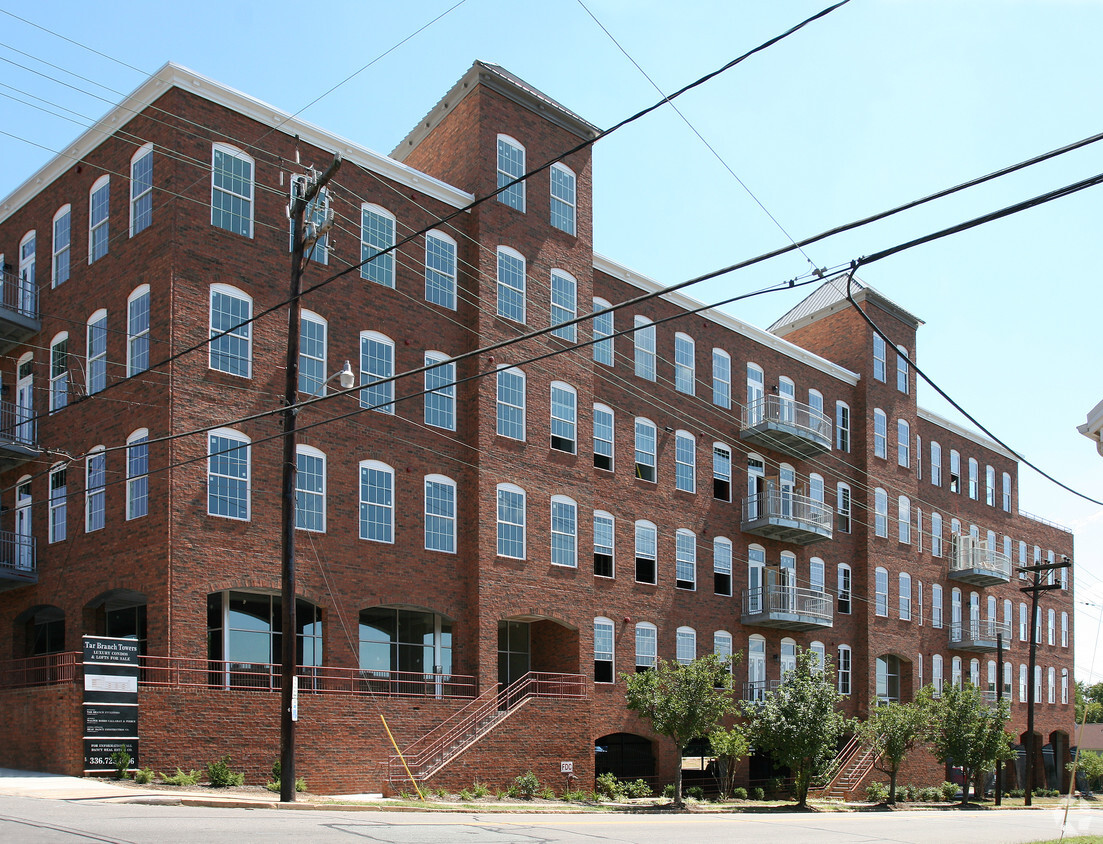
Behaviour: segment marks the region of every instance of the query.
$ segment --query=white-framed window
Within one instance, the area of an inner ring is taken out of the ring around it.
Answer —
[[[360,406],[392,415],[395,411],[394,398],[394,382],[389,380],[395,375],[395,344],[388,336],[374,331],[361,331],[360,336]]]
[[[915,515],[915,533],[917,550],[921,552],[923,551],[924,528],[923,523],[923,513],[921,507],[917,506],[913,508]]]
[[[148,430],[143,428],[135,431],[127,438],[126,462],[127,520],[143,517],[148,514],[149,500],[149,459]]]
[[[19,249],[19,264],[18,312],[37,318],[37,299],[38,291],[36,279],[36,230],[30,230],[21,239]]]
[[[910,524],[911,522],[911,510],[910,499],[906,496],[899,496],[898,501],[898,539],[900,543],[906,544],[910,544],[911,540]]]
[[[732,500],[732,458],[731,449],[724,444],[716,442],[713,446],[713,499],[729,502]]]
[[[835,429],[836,439],[836,448],[845,453],[849,453],[851,445],[850,416],[850,409],[848,405],[841,401],[836,401]]]
[[[594,619],[594,683],[611,683],[615,682],[614,659],[615,626],[612,621],[606,618],[600,617]]]
[[[551,325],[556,326],[575,319],[577,315],[577,281],[572,275],[563,270],[553,269],[551,273],[550,304]],[[576,325],[574,323],[556,328],[551,334],[573,343],[576,339]]]
[[[1041,702],[1042,696],[1042,666],[1036,664],[1034,671],[1034,700],[1036,704]]]
[[[455,480],[437,473],[425,476],[424,491],[425,523],[424,528],[426,550],[431,550],[456,554],[457,497]]]
[[[96,446],[86,458],[85,487],[85,533],[103,529],[105,525],[106,507],[106,453],[103,446]]]
[[[1028,634],[1029,626],[1027,604],[1024,602],[1020,602],[1019,607],[1019,638],[1021,642],[1026,642],[1028,638]]]
[[[250,519],[250,491],[251,481],[250,458],[250,438],[234,429],[222,428],[208,432],[208,500],[207,511],[209,515],[247,521]]]
[[[817,641],[811,641],[808,646],[808,651],[813,655],[814,663],[812,670],[817,674],[822,675],[826,666],[826,648],[823,642]]]
[[[326,455],[318,449],[308,445],[296,445],[297,470],[296,475],[296,494],[295,527],[302,530],[324,533],[326,529]]]
[[[1020,664],[1019,669],[1019,702],[1023,703],[1027,702],[1028,694],[1028,668],[1026,664]]]
[[[635,420],[635,478],[655,483],[657,479],[656,457],[657,445],[657,430],[655,424],[649,420],[638,416]]]
[[[816,593],[825,593],[825,568],[824,561],[818,557],[811,557],[809,561],[809,588]]]
[[[1006,512],[1011,512],[1012,500],[1012,489],[1011,476],[1007,471],[1002,474],[1002,509]]]
[[[656,339],[655,328],[650,319],[637,314],[634,318],[635,330],[633,334],[634,344],[634,360],[636,376],[652,381],[656,381]]]
[[[875,571],[875,611],[877,616],[888,616],[888,573],[886,569],[882,567],[877,567]]]
[[[210,288],[210,324],[209,365],[211,369],[246,378],[251,378],[252,350],[251,338],[252,298],[239,289],[222,284],[212,284]]]
[[[497,194],[498,201],[518,211],[525,212],[525,181],[520,181],[508,187],[504,187],[525,174],[525,149],[516,139],[500,133],[497,137],[497,188],[506,188]]]
[[[69,279],[71,270],[71,205],[65,204],[57,211],[53,219],[53,246],[51,286],[55,288]]]
[[[696,441],[694,436],[686,431],[680,429],[675,435],[676,489],[692,493],[696,493]]]
[[[898,418],[898,465],[905,467],[910,467],[910,427],[908,421]]]
[[[842,644],[837,647],[837,686],[839,694],[849,695],[851,692],[851,649],[848,645]]]
[[[838,530],[843,533],[850,533],[852,529],[852,494],[849,485],[840,481],[837,486],[836,505]]]
[[[1047,610],[1047,644],[1051,646],[1055,645],[1055,629],[1056,625],[1055,621],[1056,617],[1055,610],[1051,608]]]
[[[424,420],[426,424],[452,431],[456,430],[456,363],[448,361],[448,356],[442,352],[426,351],[424,359],[425,366],[431,367],[424,372],[424,387],[426,391],[424,398]]]
[[[329,210],[330,204],[329,191],[322,187],[306,204],[303,217],[304,247],[306,246],[305,236],[321,231],[330,217]],[[308,251],[303,252],[306,259],[324,265],[328,264],[329,250],[328,232],[322,231]],[[291,188],[289,201],[293,202],[296,198],[305,194],[308,186],[306,175],[293,175],[290,182]],[[294,250],[294,232],[289,229],[289,252]]]
[[[326,382],[327,378],[328,360],[327,348],[328,324],[324,318],[314,312],[303,309],[300,315],[300,332],[298,390],[311,396],[323,396],[327,394]]]
[[[728,631],[714,631],[714,641],[713,654],[727,662],[729,671],[734,667],[733,654],[733,637]]]
[[[69,373],[68,332],[60,332],[51,340],[50,349],[50,379],[49,408],[51,413],[66,407],[68,403]]]
[[[446,234],[435,230],[427,233],[425,237],[425,300],[452,310],[457,310],[457,245],[455,240]]]
[[[86,331],[86,386],[87,394],[91,395],[104,389],[107,384],[107,310],[101,309],[93,313],[87,322]]]
[[[680,392],[691,395],[695,395],[695,343],[692,337],[678,331],[675,335],[674,357],[675,375],[675,388]]]
[[[899,601],[898,605],[899,617],[901,620],[908,621],[912,620],[912,587],[910,574],[901,571],[898,576]]]
[[[593,361],[609,366],[614,366],[614,340],[611,336],[614,332],[614,312],[610,310],[611,306],[609,302],[603,299],[594,297],[593,302],[593,311],[596,315],[591,319],[594,342],[593,347]]]
[[[886,347],[884,339],[878,334],[873,334],[873,354],[874,370],[873,375],[876,380],[884,382],[887,380],[887,368]]]
[[[879,408],[875,408],[873,413],[874,419],[874,452],[875,456],[883,459],[887,459],[887,417],[884,411]]]
[[[152,224],[153,196],[153,143],[147,143],[137,150],[131,159],[130,168],[130,237],[134,236]]]
[[[881,537],[888,537],[888,499],[886,491],[880,488],[875,488],[875,535]]]
[[[598,510],[593,513],[594,576],[600,577],[613,578],[615,574],[615,520],[611,513]]]
[[[1069,704],[1069,673],[1067,668],[1062,668],[1061,673],[1061,695],[1060,702],[1063,704]]]
[[[909,366],[906,356],[908,351],[902,346],[898,346],[896,361],[897,373],[897,387],[898,391],[905,394],[909,394]]]
[[[609,471],[614,471],[614,413],[612,409],[602,404],[593,404],[593,435],[594,467]]]
[[[67,468],[63,465],[56,465],[49,471],[49,497],[48,504],[49,510],[48,539],[51,544],[67,539]]]
[[[934,653],[931,657],[931,682],[933,689],[934,697],[941,697],[943,689],[943,659],[941,655]]]
[[[394,543],[395,477],[394,469],[388,464],[375,460],[366,460],[359,463],[359,538],[366,540],[385,543]]]
[[[551,564],[566,567],[577,568],[578,522],[576,501],[560,494],[551,497]]]
[[[1061,647],[1067,648],[1069,645],[1069,616],[1066,611],[1062,611],[1061,616]]]
[[[238,148],[216,142],[212,147],[212,178],[211,225],[249,238],[253,238],[254,160]]]
[[[765,417],[764,384],[764,371],[756,364],[748,362],[746,368],[747,390],[747,398],[745,414],[749,425],[756,425],[762,422]]]
[[[637,673],[655,668],[657,653],[657,630],[654,624],[641,622],[635,625],[635,665]]]
[[[1047,703],[1051,704],[1055,703],[1055,668],[1051,666],[1047,668]]]
[[[657,580],[657,529],[653,522],[640,520],[635,523],[635,581],[640,583],[655,584]]]
[[[942,628],[943,624],[943,590],[941,585],[933,583],[931,585],[931,626],[934,628]]]
[[[943,520],[941,515],[936,512],[931,512],[931,554],[935,557],[942,557],[943,528]]]
[[[362,278],[393,289],[396,285],[395,276],[396,254],[392,248],[395,244],[397,223],[395,215],[383,207],[365,202],[361,207],[361,261],[360,274]],[[388,249],[392,251],[381,254]]]
[[[962,684],[962,661],[961,657],[956,656],[951,659],[951,685],[957,688],[961,688]]]
[[[968,493],[970,499],[977,500],[979,497],[979,466],[978,461],[974,458],[968,458]]]
[[[497,250],[497,315],[522,324],[526,323],[526,263],[524,257],[516,250],[500,245]]]
[[[683,664],[687,664],[693,661],[696,657],[696,633],[694,629],[690,627],[679,627],[676,632],[676,658],[679,663]]]
[[[733,547],[731,541],[724,537],[716,537],[713,541],[714,587],[715,594],[730,597],[733,593],[732,575]]]
[[[141,284],[128,296],[127,309],[127,374],[129,378],[148,369],[150,365],[150,288],[148,284]]]
[[[995,471],[994,467],[990,465],[986,465],[986,484],[985,488],[986,494],[986,505],[995,507],[995,502],[996,491],[995,484]]]
[[[715,347],[712,352],[712,371],[713,403],[721,408],[731,408],[731,359],[728,353]]]
[[[551,430],[551,448],[575,455],[577,448],[577,395],[575,389],[566,383],[556,381],[551,384],[550,418]]]
[[[922,480],[923,476],[923,456],[922,437],[917,433],[915,436],[915,450],[916,476],[917,480]]]
[[[526,556],[526,492],[520,487],[509,483],[497,485],[497,555],[523,560]]]
[[[550,169],[550,225],[571,235],[576,235],[576,179],[574,171],[557,161]]]
[[[676,588],[691,590],[696,590],[696,537],[694,533],[685,529],[679,529],[676,533]]]
[[[781,376],[778,380],[778,400],[779,418],[783,423],[792,424],[795,422],[795,384],[789,377]]]
[[[90,190],[89,197],[89,265],[107,254],[109,245],[109,216],[110,194],[110,178],[107,174],[97,179]]]
[[[496,413],[496,430],[498,435],[518,440],[525,440],[525,397],[526,385],[524,372],[515,368],[502,368],[497,371]]]
[[[961,493],[960,483],[961,476],[960,469],[960,453],[956,450],[951,448],[949,460],[949,491],[955,493]]]
[[[850,614],[852,605],[851,601],[852,597],[852,571],[850,565],[843,563],[839,563],[837,569],[837,611],[841,614]]]

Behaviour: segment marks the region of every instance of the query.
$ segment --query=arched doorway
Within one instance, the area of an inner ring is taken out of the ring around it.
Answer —
[[[625,733],[615,733],[598,738],[595,742],[595,777],[605,773],[612,773],[620,780],[633,780],[641,778],[651,781],[655,774],[655,760],[652,742],[646,738],[635,734]]]
[[[147,599],[143,593],[127,589],[115,589],[103,593],[92,600],[85,607],[84,629],[93,635],[136,640],[139,644],[139,653],[146,654],[147,627],[146,614]]]
[[[579,631],[555,619],[533,616],[515,616],[498,620],[498,682],[503,687],[507,687],[530,672],[579,674]]]

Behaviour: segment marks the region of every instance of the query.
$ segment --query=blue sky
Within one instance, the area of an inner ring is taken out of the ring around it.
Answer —
[[[596,250],[661,282],[672,283],[780,246],[788,240],[758,205],[760,201],[792,237],[803,237],[1103,130],[1102,0],[857,0],[677,101],[678,107],[756,197],[757,203],[669,107],[624,129],[594,147]],[[340,0],[315,8],[312,22],[299,3],[192,2],[186,5],[112,0],[90,14],[86,2],[0,0],[0,9],[99,51],[100,56],[2,13],[0,25],[0,196],[4,196],[168,59],[294,113],[450,8],[446,15],[304,111],[303,118],[381,152],[389,152],[476,58],[499,63],[597,125],[606,127],[658,99],[649,82],[577,1],[419,0],[402,4]],[[1014,448],[1077,490],[1103,499],[1103,459],[1074,428],[1103,396],[1098,337],[1103,300],[1096,258],[1103,186],[871,265],[861,277],[923,320],[916,360],[942,387]],[[664,91],[674,90],[827,6],[828,2],[585,0],[590,11]],[[807,249],[813,263],[828,267],[1103,171],[1103,143],[989,185]],[[1077,532],[1077,678],[1103,680],[1095,650],[1103,604],[1103,508],[1073,497],[1023,467],[1019,506]],[[798,253],[686,291],[707,302],[804,273],[809,263]],[[803,295],[792,292],[758,297],[732,311],[741,319],[765,328]],[[13,101],[31,95],[84,116],[73,123]],[[928,388],[920,390],[921,405],[958,419]],[[74,91],[23,68],[63,79]]]

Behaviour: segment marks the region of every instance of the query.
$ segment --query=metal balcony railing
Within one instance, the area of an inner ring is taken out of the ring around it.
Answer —
[[[0,276],[0,308],[16,313],[31,319],[38,319],[38,297],[36,285],[32,277],[21,277],[15,272],[3,272]]]
[[[10,401],[0,400],[0,446],[11,444],[17,446],[34,447],[36,443],[36,423],[33,408],[19,406]]]
[[[972,619],[964,622],[952,623],[949,628],[950,647],[963,650],[994,651],[997,647],[997,635],[1002,634],[1005,649],[1011,645],[1011,625],[991,619]]]
[[[803,544],[832,538],[834,510],[825,503],[788,490],[772,489],[764,493],[745,497],[742,506],[742,530],[782,541],[793,541]]]
[[[36,547],[34,537],[17,533],[13,531],[0,531],[0,581],[18,581],[26,583],[37,583]]]
[[[949,565],[949,574],[952,578],[983,585],[1010,581],[1012,565],[1010,557],[988,546],[987,540],[979,540],[970,535],[955,535]]]
[[[743,410],[740,437],[782,450],[796,456],[808,456],[825,452],[832,448],[832,423],[830,418],[820,410],[786,397],[769,395],[750,403]]]
[[[761,702],[765,700],[765,693],[775,691],[780,685],[780,680],[760,680],[758,681],[747,681],[743,683],[743,700],[750,702]]]
[[[760,616],[763,622],[777,621],[782,626],[792,626],[785,622],[798,623],[802,626],[832,626],[834,603],[832,596],[826,592],[803,587],[773,584],[763,588],[743,590],[743,623],[755,624],[755,618]]]

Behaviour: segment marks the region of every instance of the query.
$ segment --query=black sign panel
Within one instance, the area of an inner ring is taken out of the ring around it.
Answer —
[[[85,723],[85,737],[105,739],[110,738],[127,738],[136,739],[138,735],[138,706],[84,705]]]
[[[85,738],[84,742],[85,762],[85,770],[92,772],[117,770],[112,755],[120,749],[127,751],[131,758],[129,769],[133,770],[139,768],[138,753],[138,739],[118,740],[111,740],[89,739]]]
[[[88,636],[83,636],[84,663],[103,663],[132,666],[137,669],[139,662],[139,644],[137,640]]]
[[[117,750],[124,749],[131,757],[129,770],[138,768],[138,689],[140,644],[132,639],[85,636],[83,640],[84,708],[84,730],[85,770],[92,772],[116,770],[112,756]]]
[[[84,703],[100,703],[137,704],[138,670],[135,666],[102,664],[98,665],[85,663],[84,668]]]

